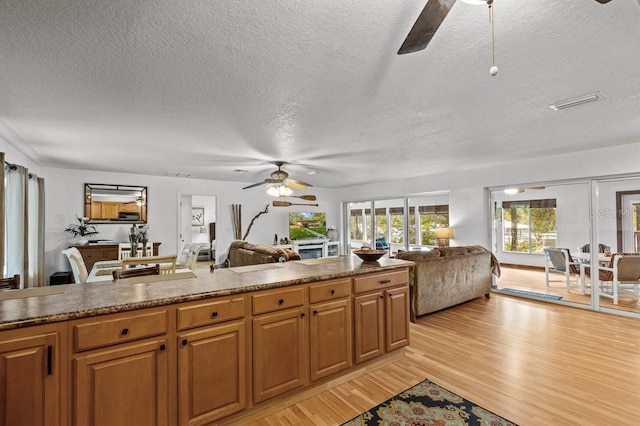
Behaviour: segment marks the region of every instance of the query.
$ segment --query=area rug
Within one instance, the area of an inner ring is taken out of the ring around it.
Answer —
[[[462,426],[517,426],[517,425],[487,410],[432,382],[426,380],[420,383],[354,418],[342,425],[345,426],[368,425],[391,425]]]
[[[548,294],[528,291],[521,290],[509,288],[503,288],[499,291],[510,293],[527,296],[537,297],[542,298],[556,300],[561,300],[562,296]]]

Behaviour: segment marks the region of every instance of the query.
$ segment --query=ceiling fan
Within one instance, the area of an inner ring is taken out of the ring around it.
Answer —
[[[418,17],[399,50],[397,54],[403,54],[415,52],[425,49],[457,0],[428,0],[424,8]],[[461,0],[464,2],[472,4],[485,4],[491,6],[494,0]],[[594,0],[601,4],[606,4],[612,0]]]
[[[280,168],[286,163],[282,161],[275,161],[274,164],[279,168],[270,174],[270,178],[268,178],[263,181],[245,187],[242,189],[247,189],[266,184],[269,189],[275,189],[276,192],[281,189],[298,189],[303,190],[314,185],[312,185],[298,180],[288,178],[289,174]],[[282,195],[291,195],[290,194],[279,194]]]

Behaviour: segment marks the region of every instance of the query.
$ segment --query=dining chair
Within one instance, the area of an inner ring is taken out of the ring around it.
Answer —
[[[598,266],[598,277],[600,281],[600,295],[612,299],[614,304],[618,304],[621,285],[632,285],[635,296],[639,294],[640,284],[640,254],[636,253],[613,253],[610,262],[608,266]],[[583,266],[583,275],[586,277],[591,277],[591,268],[588,266]]]
[[[599,243],[598,246],[598,252],[601,253],[610,253],[611,249],[611,247],[601,243]],[[586,244],[579,248],[582,253],[590,253],[590,249],[591,245],[590,244]]]
[[[66,255],[69,260],[74,277],[75,283],[86,283],[88,276],[87,268],[81,254],[77,248],[72,247],[62,251],[62,253]]]
[[[20,288],[20,274],[16,274],[12,277],[4,278],[0,278],[0,291],[13,290],[21,289]]]
[[[176,264],[176,268],[184,268],[192,270],[195,268],[199,253],[203,247],[196,244],[186,244],[181,255]]]
[[[582,294],[584,294],[584,289],[581,277],[580,262],[573,259],[568,249],[564,248],[555,248],[545,247],[544,250],[546,257],[545,270],[546,286],[549,287],[551,282],[564,282],[566,286],[566,291],[569,293],[572,285],[577,286]],[[560,273],[564,275],[564,279],[560,280],[554,280],[550,278],[550,273]],[[573,280],[570,274],[574,274],[575,278]]]
[[[112,272],[113,280],[135,277],[153,275],[160,275],[160,264],[155,264],[157,265],[145,267],[135,268],[124,270],[115,270]]]
[[[160,274],[173,274],[176,270],[176,255],[157,256],[131,257],[123,258],[121,262],[121,270],[126,270],[151,264],[160,264]]]

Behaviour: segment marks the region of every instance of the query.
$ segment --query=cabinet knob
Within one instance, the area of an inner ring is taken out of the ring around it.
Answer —
[[[304,312],[303,314],[302,312],[300,316],[302,317],[300,318],[302,318],[306,317],[305,316]]]
[[[384,299],[384,295],[380,295],[380,299]]]
[[[284,303],[284,299],[280,299],[278,302],[279,305],[282,305]]]
[[[330,292],[331,295],[334,295],[335,294],[335,290],[333,288]]]
[[[166,345],[165,344],[161,344],[159,348],[161,350],[159,351],[164,351],[166,349]]]
[[[124,335],[128,335],[129,331],[128,328],[123,328],[121,331],[121,335],[126,336]]]
[[[188,340],[187,339],[183,339],[181,343],[184,347],[185,346],[188,344]]]
[[[218,312],[216,311],[215,311],[211,313],[211,317],[214,318],[216,318],[218,316]]]
[[[313,312],[314,315],[317,315],[318,313],[317,309],[316,311],[315,309]]]

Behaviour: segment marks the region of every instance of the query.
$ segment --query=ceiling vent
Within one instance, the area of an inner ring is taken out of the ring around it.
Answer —
[[[552,110],[558,111],[573,107],[584,104],[597,101],[604,96],[600,92],[590,94],[586,95],[563,101],[555,103],[549,106]]]
[[[173,177],[188,178],[192,176],[192,173],[187,172],[171,171],[165,171],[163,174],[164,176]]]

